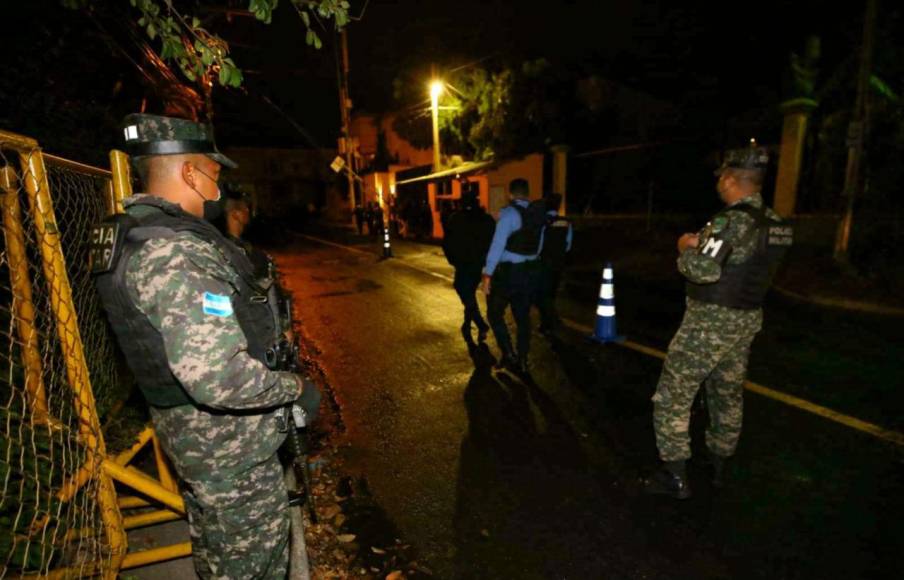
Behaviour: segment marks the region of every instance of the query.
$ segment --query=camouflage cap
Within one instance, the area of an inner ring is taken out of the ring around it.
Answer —
[[[724,158],[721,166],[716,170],[715,175],[720,175],[722,171],[729,168],[756,171],[764,171],[768,168],[769,157],[768,153],[764,148],[758,147],[746,147],[748,148],[735,149],[727,151]]]
[[[212,126],[178,118],[144,114],[130,114],[124,120],[125,147],[128,154],[134,158],[159,155],[189,154],[194,153],[203,154],[226,167],[237,168],[236,163],[218,151],[215,145]]]

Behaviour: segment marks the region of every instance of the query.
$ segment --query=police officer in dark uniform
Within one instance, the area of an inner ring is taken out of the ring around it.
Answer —
[[[717,190],[725,206],[698,234],[687,233],[678,240],[678,270],[687,280],[687,305],[683,321],[669,347],[655,395],[653,421],[662,468],[644,482],[645,491],[681,499],[690,498],[691,491],[686,476],[685,463],[691,456],[689,429],[691,406],[702,383],[705,388],[705,398],[710,422],[706,434],[706,444],[713,467],[713,484],[718,487],[722,485],[725,462],[733,456],[741,433],[744,383],[751,344],[763,325],[762,305],[776,267],[794,238],[791,227],[765,205],[760,192],[768,161],[767,151],[757,148],[728,151],[718,174]]]
[[[549,336],[553,336],[558,328],[559,322],[555,302],[565,265],[567,253],[571,250],[573,238],[573,230],[571,222],[563,216],[558,216],[558,210],[562,200],[561,194],[552,193],[545,196],[547,221],[544,236],[543,248],[540,257],[540,278],[537,302],[541,318],[540,333]]]
[[[470,345],[474,345],[471,333],[472,322],[477,326],[479,343],[485,340],[489,327],[482,317],[476,296],[476,292],[481,280],[481,274],[495,229],[495,222],[480,205],[475,192],[464,192],[462,196],[462,208],[449,217],[444,231],[443,250],[448,261],[455,269],[454,287],[464,307],[464,320],[461,330],[466,342]]]
[[[353,213],[354,217],[355,224],[359,235],[363,235],[363,231],[365,219],[365,211],[359,202],[356,206]]]

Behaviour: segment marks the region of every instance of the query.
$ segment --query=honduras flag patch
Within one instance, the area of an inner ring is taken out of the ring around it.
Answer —
[[[220,317],[227,317],[233,315],[233,307],[229,296],[214,294],[206,291],[203,296],[203,313]]]

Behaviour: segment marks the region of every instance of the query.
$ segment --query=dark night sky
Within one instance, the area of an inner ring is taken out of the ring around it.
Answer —
[[[393,100],[392,81],[399,77],[426,84],[432,63],[442,72],[483,58],[481,66],[492,67],[543,57],[578,74],[596,74],[631,86],[673,103],[731,116],[778,97],[789,52],[800,47],[808,33],[823,35],[823,70],[829,70],[853,50],[860,36],[861,3],[847,3],[846,7],[826,9],[824,2],[806,1],[792,3],[769,0],[756,4],[756,10],[729,12],[723,4],[717,9],[698,3],[586,1],[534,3],[493,0],[486,1],[428,2],[412,0],[369,0],[363,19],[349,26],[352,95],[356,110],[379,112],[407,104]],[[334,54],[335,42],[328,42],[321,54],[295,45],[299,21],[283,7],[278,21],[266,33],[265,50],[235,49],[244,63],[263,57],[270,59],[274,73],[263,78],[250,75],[250,86],[267,91],[321,142],[331,143],[338,127]],[[352,1],[352,14],[359,14],[365,0]],[[291,79],[279,71],[296,71]],[[312,114],[308,102],[320,112]]]
[[[614,2],[584,1],[539,3],[465,0],[450,2],[411,0],[370,0],[362,20],[350,24],[351,88],[356,110],[381,111],[403,104],[392,100],[392,80],[401,75],[426,83],[431,62],[442,71],[485,57],[482,66],[493,67],[543,56],[577,74],[594,74],[629,85],[699,113],[730,116],[777,98],[789,51],[799,48],[808,32],[823,35],[823,73],[829,72],[855,48],[860,35],[862,2],[847,3],[838,9],[818,1],[737,3]],[[269,27],[243,17],[228,23],[220,16],[212,16],[208,26],[233,43],[233,58],[246,70],[247,94],[221,90],[215,93],[218,132],[224,142],[334,147],[339,117],[336,82],[335,43],[331,33],[324,33],[325,46],[320,52],[304,46],[301,22],[284,0]],[[56,91],[64,81],[73,101],[82,92],[104,107],[106,121],[137,107],[141,96],[129,64],[97,43],[90,20],[62,9],[58,0],[35,0],[22,9],[28,25],[12,29],[6,52],[8,60],[19,60],[31,42],[41,48],[54,38],[80,57],[39,60],[40,74],[28,76],[36,94]],[[30,124],[18,115],[16,97],[0,92],[0,122],[15,130]],[[283,116],[260,100],[266,95],[310,134],[310,141],[289,125]],[[121,79],[128,87],[114,96],[109,88]],[[352,13],[359,14],[365,0],[352,0]]]

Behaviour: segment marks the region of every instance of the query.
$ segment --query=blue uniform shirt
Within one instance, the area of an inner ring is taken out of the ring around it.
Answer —
[[[500,216],[496,226],[492,243],[486,259],[484,274],[492,276],[498,264],[504,262],[517,264],[537,259],[543,245],[543,232],[541,231],[539,247],[535,255],[523,255],[510,252],[505,249],[509,237],[521,228],[522,223],[520,214],[517,209],[507,206],[500,211]],[[517,198],[512,202],[523,208],[528,208],[529,200],[521,198]]]

